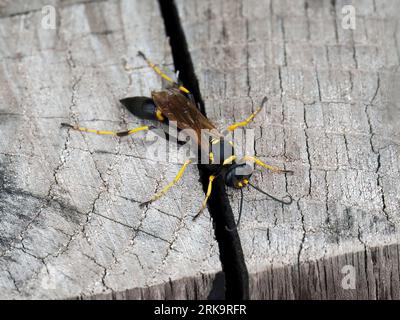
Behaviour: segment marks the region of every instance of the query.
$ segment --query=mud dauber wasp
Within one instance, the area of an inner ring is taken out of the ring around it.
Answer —
[[[191,129],[195,132],[194,136],[199,148],[207,154],[210,162],[205,164],[212,173],[209,178],[208,188],[200,211],[194,216],[193,220],[197,218],[205,208],[212,191],[212,185],[215,178],[219,176],[223,177],[226,186],[241,190],[240,210],[236,227],[239,225],[243,206],[243,190],[244,186],[250,186],[259,192],[283,204],[292,204],[292,197],[287,195],[287,201],[276,198],[251,183],[250,178],[252,174],[252,168],[245,162],[251,162],[277,173],[293,173],[292,171],[280,169],[270,165],[253,156],[245,156],[240,159],[234,154],[232,142],[225,139],[227,134],[250,123],[262,109],[267,101],[266,96],[262,101],[261,106],[244,121],[232,124],[224,132],[220,133],[211,121],[200,112],[192,95],[189,90],[165,74],[162,70],[149,60],[141,51],[137,52],[157,74],[173,85],[163,91],[151,91],[151,98],[138,96],[125,98],[120,101],[127,109],[140,119],[159,121],[164,124],[175,122],[179,130]],[[143,126],[123,131],[104,131],[86,128],[62,122],[62,126],[83,132],[94,133],[99,135],[126,136],[142,131],[154,130],[154,126]],[[147,205],[163,196],[169,189],[180,180],[186,168],[194,160],[188,159],[184,163],[174,180],[163,189],[157,193],[148,201],[141,204],[141,206]],[[201,135],[204,129],[209,130],[213,133],[205,145]],[[226,152],[228,143],[231,147],[231,152]]]

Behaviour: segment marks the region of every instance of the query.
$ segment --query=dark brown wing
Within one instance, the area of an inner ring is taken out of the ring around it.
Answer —
[[[153,100],[164,116],[167,117],[169,121],[176,121],[178,129],[193,129],[197,135],[194,137],[199,145],[201,138],[201,129],[207,129],[211,131],[211,135],[215,137],[223,137],[218,132],[216,128],[196,107],[194,103],[180,92],[179,89],[171,88],[166,90],[157,92],[152,92],[152,96]]]

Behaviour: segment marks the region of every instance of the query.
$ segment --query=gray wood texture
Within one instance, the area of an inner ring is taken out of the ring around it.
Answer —
[[[214,275],[221,270],[218,249],[207,212],[193,224],[192,217],[200,207],[203,196],[196,165],[190,166],[179,184],[162,199],[143,210],[138,206],[172,180],[181,165],[146,160],[144,134],[119,139],[105,136],[90,135],[60,128],[60,122],[78,122],[82,125],[99,129],[123,129],[140,126],[144,123],[127,112],[117,101],[123,97],[138,95],[149,96],[151,90],[161,89],[161,82],[145,62],[136,56],[138,50],[145,52],[155,60],[171,66],[170,51],[157,1],[50,1],[57,9],[57,30],[46,30],[41,27],[41,7],[49,1],[0,1],[0,280],[0,299],[112,298],[179,298],[183,299],[206,298],[212,292]],[[124,58],[134,68],[130,74],[124,70]]]
[[[400,58],[399,2],[394,0],[346,1],[303,0],[227,1],[192,1],[178,0],[178,7],[209,118],[221,128],[246,118],[259,104],[265,95],[269,100],[266,109],[250,127],[255,130],[254,153],[263,160],[296,172],[291,177],[258,170],[253,176],[253,183],[281,198],[288,193],[295,199],[294,204],[285,207],[252,190],[245,191],[244,214],[240,231],[241,240],[250,276],[250,297],[254,299],[280,299],[306,298],[325,299],[354,298],[383,299],[400,298],[399,250],[400,176],[399,165],[400,141],[399,76],[398,69]],[[356,27],[354,31],[342,28],[342,7],[351,3],[356,11]],[[343,289],[342,282],[347,274],[345,265],[354,266],[356,289]],[[239,192],[230,191],[233,209],[238,212]]]
[[[221,269],[218,249],[208,212],[193,223],[191,217],[199,208],[203,195],[196,166],[191,166],[180,183],[161,200],[144,209],[139,209],[139,203],[148,199],[174,177],[180,165],[152,161],[143,156],[145,149],[144,134],[120,139],[84,134],[60,128],[60,122],[74,122],[100,129],[129,128],[145,124],[125,111],[117,100],[126,96],[143,95],[161,87],[161,81],[135,53],[139,50],[172,68],[170,50],[156,0],[0,1],[0,299],[125,298],[206,298],[215,294],[218,273]],[[249,127],[255,129],[254,153],[264,161],[295,171],[291,177],[258,170],[253,176],[253,182],[277,197],[290,193],[296,201],[285,208],[250,189],[246,191],[240,236],[250,276],[250,296],[254,299],[337,298],[400,299],[399,230],[400,189],[399,66],[400,61],[399,2],[395,0],[330,1],[320,0],[204,0],[176,0],[209,118],[222,128],[249,115],[266,95],[269,99],[266,109]],[[52,31],[41,28],[42,6],[48,4],[57,7],[57,29]],[[343,29],[341,8],[353,3],[357,14],[355,31]],[[347,265],[355,267],[356,289],[342,289],[343,269]],[[229,190],[234,213],[238,211],[238,192]],[[124,70],[125,59],[134,68],[130,74]]]

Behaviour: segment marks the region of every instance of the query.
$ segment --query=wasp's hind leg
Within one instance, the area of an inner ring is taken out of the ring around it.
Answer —
[[[143,52],[139,51],[138,50],[138,55],[143,58],[150,67],[161,77],[170,83],[174,85],[180,90],[185,93],[189,95],[190,91],[182,85],[181,85],[175,81],[170,77],[165,74],[160,68],[148,59]]]
[[[149,126],[143,126],[127,130],[119,131],[112,131],[104,130],[92,129],[84,127],[82,127],[78,125],[74,125],[66,123],[61,123],[61,126],[73,129],[82,132],[89,133],[93,133],[99,135],[103,135],[120,136],[118,137],[126,136],[142,131],[147,131],[152,129],[155,127]]]
[[[136,116],[141,119],[150,120],[154,120],[158,121],[163,122],[165,119],[161,112],[155,105],[152,99],[145,97],[131,97],[120,100],[121,104],[122,104],[132,113]],[[147,131],[156,128],[153,126],[147,126],[147,125],[127,130],[119,131],[99,130],[82,127],[78,124],[74,125],[66,123],[62,123],[61,125],[78,131],[100,135],[125,136],[133,134],[140,131]]]
[[[140,204],[140,208],[141,207],[145,206],[157,200],[163,196],[168,190],[180,180],[184,172],[187,167],[192,161],[187,159],[172,182],[170,183],[163,189],[159,192],[154,195],[150,200]]]

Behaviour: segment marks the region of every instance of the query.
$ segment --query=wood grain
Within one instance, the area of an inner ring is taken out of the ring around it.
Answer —
[[[117,102],[122,97],[148,94],[163,84],[136,54],[140,49],[154,60],[172,68],[171,54],[157,2],[136,0],[83,0],[19,1],[0,0],[0,298],[171,299],[222,298],[224,284],[218,249],[208,212],[194,223],[191,218],[197,211],[204,195],[196,167],[192,165],[180,183],[161,200],[141,210],[138,206],[172,179],[179,169],[179,164],[154,161],[145,156],[144,133],[121,139],[83,134],[60,128],[60,122],[71,122],[101,129],[124,129],[148,123],[134,118]],[[267,96],[267,107],[249,127],[256,131],[252,151],[263,160],[296,172],[290,177],[257,170],[252,177],[253,183],[279,198],[289,193],[295,200],[291,206],[283,206],[252,190],[245,190],[244,214],[239,232],[250,278],[250,297],[254,299],[399,299],[400,150],[399,67],[400,60],[399,3],[395,0],[262,0],[220,0],[190,1],[176,0],[208,117],[222,129],[245,118]],[[57,29],[41,29],[42,7],[49,4],[57,9]],[[342,7],[351,3],[356,10],[356,30],[342,28]],[[344,266],[354,267],[356,289],[343,289]],[[234,212],[238,211],[238,192],[228,190]],[[124,71],[124,60],[133,67],[131,74]]]
[[[255,131],[254,153],[263,160],[295,172],[293,177],[257,170],[252,179],[255,184],[279,198],[289,193],[295,200],[291,206],[283,206],[252,190],[245,190],[244,215],[239,233],[251,279],[250,296],[255,299],[278,299],[311,298],[322,299],[357,298],[380,299],[399,298],[399,211],[400,207],[399,170],[400,115],[398,89],[400,52],[399,41],[399,3],[395,1],[324,1],[320,0],[210,1],[177,1],[181,19],[206,106],[207,116],[222,128],[247,117],[260,103],[264,95],[269,98],[266,110],[251,126]],[[352,4],[356,11],[356,30],[347,30],[342,27],[342,6]],[[342,268],[347,265],[353,266],[356,273],[356,289],[344,290]],[[239,192],[229,191],[234,212],[238,212]]]
[[[204,195],[196,166],[190,166],[180,183],[161,200],[143,209],[138,206],[172,180],[180,166],[173,163],[159,162],[146,158],[144,133],[121,139],[86,134],[60,128],[60,122],[70,122],[100,129],[124,129],[139,126],[147,123],[132,116],[117,101],[127,96],[140,95],[150,96],[150,91],[161,88],[161,81],[136,54],[140,50],[172,69],[170,53],[157,1],[5,1],[0,2],[0,237],[0,297],[5,299],[26,298],[54,299],[69,298],[126,298],[193,299],[219,295],[215,288],[216,275],[221,269],[217,247],[207,212],[193,224],[192,217],[200,207]],[[41,6],[51,4],[57,8],[57,30],[41,29]],[[124,70],[124,58],[133,67],[131,74]]]

